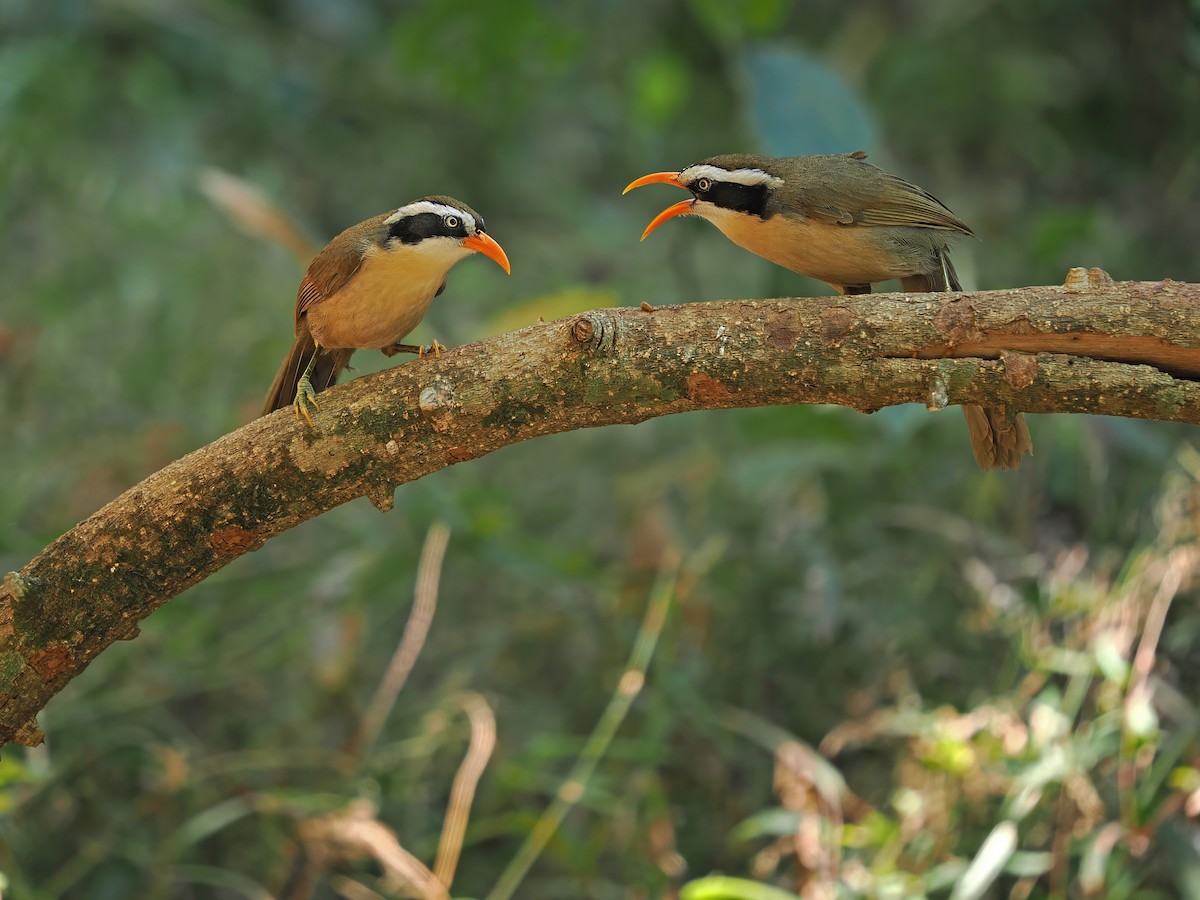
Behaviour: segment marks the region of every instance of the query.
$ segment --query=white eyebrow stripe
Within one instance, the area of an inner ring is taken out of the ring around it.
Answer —
[[[467,227],[468,232],[476,229],[476,222],[473,216],[466,212],[443,204],[422,200],[407,205],[398,209],[385,220],[384,224],[391,225],[403,218],[414,215],[425,213],[432,213],[442,216],[453,215],[461,219]]]
[[[702,177],[706,177],[712,180],[739,184],[746,186],[755,186],[764,184],[770,187],[778,187],[784,183],[783,179],[771,175],[763,170],[754,168],[747,168],[728,170],[712,165],[703,164],[689,167],[680,173],[680,180],[689,183],[693,180]]]

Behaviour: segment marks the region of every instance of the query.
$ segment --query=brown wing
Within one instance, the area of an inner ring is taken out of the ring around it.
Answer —
[[[944,205],[925,190],[862,161],[857,155],[798,158],[800,176],[794,187],[799,204],[810,217],[832,224],[876,226],[905,226],[950,230],[973,236],[973,232]]]
[[[295,309],[295,322],[298,328],[301,319],[312,305],[321,302],[338,292],[354,275],[360,266],[365,244],[375,241],[380,233],[386,233],[386,227],[382,224],[390,213],[383,213],[339,234],[312,260],[300,284]]]

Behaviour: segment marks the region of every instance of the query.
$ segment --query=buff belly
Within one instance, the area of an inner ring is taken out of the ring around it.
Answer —
[[[419,324],[444,281],[451,263],[439,258],[430,259],[421,253],[405,249],[368,253],[358,271],[336,294],[312,306],[306,314],[310,331],[317,345],[329,349],[379,349],[400,341]]]
[[[765,221],[756,217],[722,211],[723,214],[706,216],[734,243],[776,264],[832,285],[861,285],[921,274],[937,268],[935,244],[945,248],[948,241],[947,235],[927,229],[893,226],[834,225],[808,219],[775,216]]]

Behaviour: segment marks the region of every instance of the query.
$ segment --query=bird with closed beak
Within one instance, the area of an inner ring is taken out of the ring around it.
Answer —
[[[846,154],[775,158],[745,154],[718,155],[677,172],[659,172],[636,179],[624,191],[652,184],[669,184],[690,191],[693,197],[668,207],[652,220],[642,235],[643,239],[668,219],[691,214],[709,220],[734,243],[778,265],[829,284],[842,294],[870,294],[872,283],[898,278],[905,292],[962,290],[948,253],[951,242],[961,235],[974,236],[972,231],[941,202],[921,188],[865,162],[865,151]],[[1017,468],[1023,455],[1032,452],[1032,442],[1022,415],[1008,416],[1005,411],[964,405],[974,457],[983,469]]]
[[[434,340],[430,348],[401,343],[423,318],[434,298],[443,292],[450,267],[473,253],[481,252],[510,273],[510,264],[502,247],[486,232],[483,218],[466,204],[446,196],[430,196],[369,219],[343,231],[313,258],[301,283],[294,313],[295,340],[267,395],[262,416],[292,404],[297,417],[313,424],[309,408],[318,406],[314,395],[334,384],[355,350],[378,349],[389,357],[402,352],[440,355],[443,346]]]

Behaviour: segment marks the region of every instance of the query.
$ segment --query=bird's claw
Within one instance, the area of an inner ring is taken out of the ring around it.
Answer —
[[[302,376],[297,383],[296,394],[293,403],[297,421],[306,420],[310,428],[315,426],[309,410],[309,405],[315,408],[319,406],[316,397],[316,393],[312,386],[311,382],[307,376]]]
[[[431,354],[436,358],[440,358],[442,350],[448,349],[445,345],[434,339],[428,347],[420,346],[418,354],[421,359]]]

